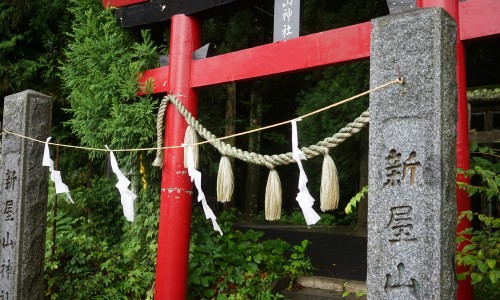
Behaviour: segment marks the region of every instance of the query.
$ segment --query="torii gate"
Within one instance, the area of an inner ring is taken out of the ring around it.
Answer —
[[[189,1],[173,0],[154,1],[144,0],[102,0],[105,6],[122,7],[135,4],[149,6],[152,22],[171,20],[170,65],[146,71],[140,80],[143,84],[148,78],[154,78],[155,82],[154,93],[164,93],[168,92],[184,96],[180,98],[184,106],[195,116],[197,111],[196,88],[212,85],[306,69],[369,58],[371,23],[367,22],[313,34],[282,42],[278,42],[195,61],[192,58],[192,54],[200,45],[200,26],[197,19],[188,15],[202,11],[206,9],[243,1],[229,0],[193,0]],[[155,293],[155,299],[185,299],[186,295],[191,212],[191,182],[183,167],[183,149],[166,149],[162,174],[159,230]],[[457,137],[457,168],[469,169],[468,132],[468,120],[466,90],[464,41],[500,35],[500,7],[497,0],[471,0],[460,2],[456,0],[417,0],[417,7],[443,7],[457,22],[458,34],[457,45],[458,116]],[[171,105],[167,111],[167,119],[164,146],[180,145],[183,141],[187,125],[183,118]],[[472,299],[472,289],[469,282],[460,281],[457,299],[464,300]],[[470,209],[470,201],[465,191],[457,190],[457,204],[459,212]],[[461,231],[471,225],[465,218],[456,230]],[[135,22],[135,24],[121,24],[126,27],[144,24]],[[281,57],[294,57],[293,61]],[[460,176],[459,180],[463,181],[468,180]]]

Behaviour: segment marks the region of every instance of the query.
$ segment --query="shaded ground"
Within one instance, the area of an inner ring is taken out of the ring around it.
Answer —
[[[233,227],[241,230],[252,229],[265,232],[264,239],[270,239],[279,238],[286,241],[291,244],[299,244],[302,240],[307,239],[312,243],[308,245],[306,253],[311,259],[313,264],[317,269],[313,275],[339,278],[349,280],[365,281],[367,269],[367,239],[366,230],[355,230],[351,228],[342,227],[320,226],[284,225],[238,224]]]

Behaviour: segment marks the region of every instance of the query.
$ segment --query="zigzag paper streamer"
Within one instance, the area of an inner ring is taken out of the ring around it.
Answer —
[[[302,165],[301,160],[306,158],[302,151],[298,147],[297,120],[294,120],[291,122],[292,126],[292,151],[293,157],[296,161],[300,171],[298,187],[299,191],[296,198],[302,211],[307,224],[308,225],[312,225],[316,223],[320,220],[320,216],[316,213],[312,207],[314,203],[314,198],[310,194],[308,190],[306,185],[308,180]]]
[[[50,176],[51,180],[55,183],[55,186],[56,194],[66,193],[67,196],[70,202],[74,204],[74,202],[71,197],[69,193],[69,189],[67,185],[62,182],[61,174],[60,171],[56,171],[54,168],[54,163],[52,159],[50,157],[50,153],[48,145],[48,143],[51,139],[51,137],[48,137],[45,143],[45,147],[43,157],[42,166],[48,166],[50,171]]]
[[[201,172],[195,169],[194,155],[192,146],[186,146],[187,148],[186,158],[186,162],[188,170],[188,173],[191,179],[191,181],[195,183],[195,186],[198,191],[198,195],[197,200],[202,202],[202,206],[206,217],[206,219],[211,219],[214,230],[218,231],[222,237],[223,233],[216,220],[216,216],[208,205],[206,199],[205,195],[202,190],[201,185]]]
[[[115,157],[112,151],[111,151],[106,144],[106,148],[110,153],[111,165],[113,173],[115,173],[118,179],[118,183],[115,185],[118,189],[120,193],[121,197],[121,202],[123,209],[124,215],[128,221],[133,222],[134,220],[134,202],[137,196],[130,190],[128,188],[130,182],[123,174],[119,168]]]

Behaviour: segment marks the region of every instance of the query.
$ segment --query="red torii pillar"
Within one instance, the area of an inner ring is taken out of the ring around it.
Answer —
[[[417,7],[442,7],[455,19],[457,27],[457,33],[456,56],[457,54],[456,68],[458,91],[458,103],[457,108],[458,112],[456,152],[457,167],[465,170],[469,170],[469,135],[467,97],[465,54],[464,46],[460,34],[459,4],[459,0],[417,0]],[[473,300],[473,290],[470,277],[468,275],[465,280],[458,281],[457,300]],[[471,209],[471,203],[467,192],[456,187],[456,197],[457,209],[459,213]],[[467,218],[463,218],[457,227],[457,233],[471,227],[471,223]],[[458,174],[457,181],[470,183],[470,179]],[[461,273],[467,271],[467,267],[457,265],[457,273]],[[462,250],[466,243],[457,244],[457,251]]]
[[[158,250],[156,272],[155,291],[155,299],[186,299],[189,248],[192,199],[192,185],[184,164],[184,153],[182,148],[166,149],[164,153],[161,186]],[[199,23],[194,19],[185,15],[177,15],[172,18],[171,29],[170,56],[170,64],[168,80],[168,87],[173,94],[180,95],[180,99],[184,106],[196,117],[197,113],[197,96],[190,82],[191,73],[192,53],[200,46],[200,30]],[[166,112],[165,146],[177,146],[183,143],[187,123],[174,106],[169,105]]]

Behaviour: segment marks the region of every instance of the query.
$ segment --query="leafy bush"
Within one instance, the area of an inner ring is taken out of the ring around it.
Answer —
[[[457,264],[469,267],[467,271],[457,275],[459,279],[465,279],[468,274],[471,278],[471,282],[475,287],[475,296],[479,299],[496,299],[500,298],[500,292],[497,285],[500,278],[500,218],[470,211],[464,211],[458,216],[459,223],[464,217],[471,221],[476,220],[480,223],[474,228],[468,228],[458,234],[457,239],[457,243],[467,243],[461,251],[457,253]],[[475,143],[471,147],[471,153],[475,155],[471,160],[471,170],[459,170],[458,173],[470,178],[472,182],[477,182],[477,185],[460,182],[458,184],[460,188],[466,190],[470,196],[480,194],[498,206],[500,193],[499,191],[500,181],[500,163],[495,161],[498,156],[498,151],[487,147],[478,147]],[[485,160],[484,156],[490,158]]]
[[[77,182],[88,181],[90,187],[80,188],[71,184],[74,205],[59,204],[57,216],[53,215],[52,207],[55,202],[52,196],[49,202],[49,224],[57,224],[47,228],[47,254],[45,278],[47,283],[46,297],[52,299],[144,299],[152,296],[156,258],[159,204],[158,171],[150,166],[153,158],[151,153],[130,152],[126,155],[121,153],[117,154],[120,166],[127,174],[138,197],[135,203],[135,222],[129,223],[124,220],[119,195],[115,187],[116,179],[91,179],[97,172],[85,175],[81,172],[71,177],[87,180],[71,180]],[[68,123],[81,144],[101,149],[106,143],[112,148],[139,148],[154,145],[156,100],[151,97],[136,97],[139,85],[137,80],[141,71],[154,67],[157,63],[156,49],[146,31],[141,32],[142,40],[131,31],[122,30],[111,11],[103,9],[101,0],[69,0],[68,9],[73,21],[70,33],[66,33],[69,41],[64,52],[65,60],[61,67],[61,77],[70,107],[67,111],[73,116]],[[106,153],[101,151],[94,151],[89,154],[96,169],[100,168],[103,175],[106,168]],[[72,158],[62,162],[72,161],[76,164],[87,159],[68,151],[64,153]],[[58,229],[53,240],[53,228]]]
[[[481,229],[475,230],[472,228],[468,228],[460,233],[457,242],[461,243],[465,241],[469,242],[462,251],[457,253],[457,260],[460,265],[465,265],[471,267],[470,271],[458,275],[460,279],[464,279],[466,275],[470,275],[472,280],[472,285],[481,282],[484,278],[488,278],[492,284],[496,284],[500,278],[500,266],[496,266],[500,261],[500,230],[500,218],[488,217],[483,214],[474,214],[469,210],[459,216],[459,222],[463,217],[467,217],[471,222],[475,216],[481,223]]]
[[[71,192],[76,204],[71,206],[63,201],[63,197],[59,197],[58,210],[56,221],[56,240],[53,239],[54,222],[53,207],[55,199],[53,193],[49,199],[49,207],[46,248],[45,279],[47,283],[46,298],[51,299],[143,299],[146,295],[151,294],[154,278],[154,262],[151,257],[155,258],[156,248],[141,241],[140,236],[151,231],[151,226],[145,226],[144,215],[141,214],[133,225],[127,225],[124,221],[114,183],[106,179],[101,179],[93,182],[93,189],[86,188]],[[141,227],[143,234],[134,238],[123,231],[128,227]],[[151,243],[156,244],[156,236],[145,237]],[[92,203],[102,203],[102,207],[92,205]],[[152,219],[156,215],[153,210]]]
[[[63,85],[68,94],[67,99],[71,107],[67,110],[73,115],[68,122],[74,133],[80,140],[81,145],[100,148],[107,144],[112,148],[148,147],[152,145],[155,133],[155,110],[158,103],[150,97],[137,97],[136,93],[139,89],[138,79],[142,71],[157,66],[157,49],[152,42],[148,31],[141,31],[142,39],[138,42],[131,32],[122,30],[110,10],[104,10],[101,1],[91,0],[78,1],[70,0],[69,10],[75,18],[72,24],[72,32],[68,34],[70,38],[70,45],[65,53],[66,59],[61,68]],[[95,158],[103,157],[104,152],[92,151],[90,157]]]
[[[244,232],[231,229],[231,220],[234,220],[234,214],[224,213],[218,220],[225,234],[221,236],[208,226],[204,217],[197,213],[193,217],[191,242],[190,247],[188,289],[190,299],[279,299],[281,295],[273,295],[271,291],[271,285],[273,281],[281,277],[289,277],[293,279],[302,275],[309,274],[313,269],[310,259],[305,256],[304,252],[308,244],[307,239],[300,244],[293,247],[281,239],[260,241],[264,233],[252,230]]]

